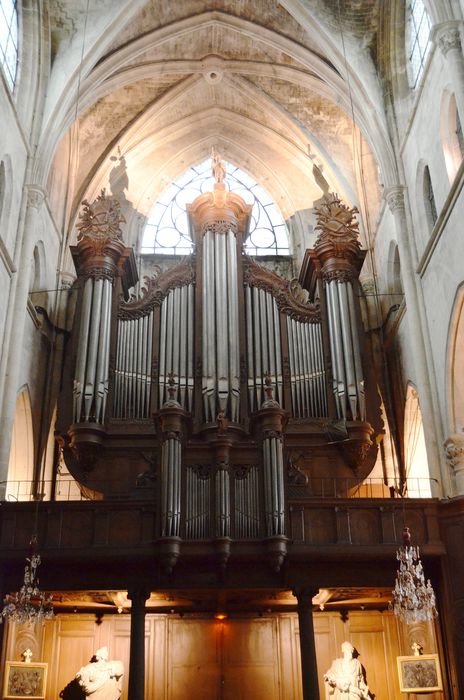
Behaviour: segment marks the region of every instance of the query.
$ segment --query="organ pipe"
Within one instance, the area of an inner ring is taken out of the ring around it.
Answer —
[[[202,390],[204,401],[204,417],[207,422],[213,422],[219,412],[229,415],[232,421],[239,421],[240,367],[239,357],[238,318],[237,261],[235,236],[232,230],[218,229],[213,226],[204,231],[203,244],[203,261],[202,266],[203,278],[202,307],[203,343],[203,367]]]

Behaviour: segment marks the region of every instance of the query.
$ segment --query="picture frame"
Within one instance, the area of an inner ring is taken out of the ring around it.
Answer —
[[[26,700],[45,700],[48,664],[40,662],[5,661],[5,671],[3,693],[2,697],[5,699]]]
[[[414,655],[397,657],[400,691],[403,693],[429,693],[443,690],[443,686],[440,666],[438,654],[425,654],[418,656]]]

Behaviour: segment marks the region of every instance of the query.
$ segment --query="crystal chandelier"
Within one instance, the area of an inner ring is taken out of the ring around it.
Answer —
[[[413,622],[431,620],[438,616],[435,594],[429,578],[426,584],[418,547],[411,545],[411,535],[408,527],[403,528],[403,546],[397,550],[396,558],[400,562],[396,577],[395,587],[393,591],[393,601],[388,605],[394,614],[409,624]]]
[[[47,619],[53,618],[54,614],[51,595],[48,596],[39,589],[39,583],[37,571],[41,561],[40,555],[36,551],[37,540],[34,536],[31,541],[31,554],[26,559],[23,584],[18,592],[6,595],[4,599],[4,606],[0,618],[1,623],[5,618],[20,624],[33,624],[36,622],[43,622]]]

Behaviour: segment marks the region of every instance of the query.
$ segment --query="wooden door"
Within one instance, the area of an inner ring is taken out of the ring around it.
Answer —
[[[241,697],[256,700],[279,700],[279,675],[278,638],[276,620],[270,618],[223,621],[193,619],[170,621],[168,633],[168,655],[169,663],[167,693],[167,700],[230,700],[235,700]]]

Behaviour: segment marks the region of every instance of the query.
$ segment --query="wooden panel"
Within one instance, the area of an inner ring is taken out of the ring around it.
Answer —
[[[88,663],[96,650],[100,645],[100,629],[95,623],[95,617],[77,615],[75,616],[59,616],[54,626],[52,639],[47,638],[44,647],[44,661],[48,661],[49,669],[47,697],[58,698],[61,692],[74,678],[79,669]]]
[[[219,651],[217,643],[217,622],[207,620],[177,620],[169,620],[168,627],[168,671],[167,700],[203,700],[207,698],[213,700],[219,698],[220,684]]]
[[[210,619],[184,619],[169,615],[147,615],[145,633],[146,683],[145,697],[151,700],[230,700],[240,698],[259,700],[301,700],[301,679],[298,620],[294,612],[254,619],[232,619],[221,623]],[[357,648],[360,661],[366,670],[366,679],[377,700],[402,700],[397,677],[396,657],[402,653],[407,655],[413,638],[424,644],[425,652],[435,652],[438,646],[432,625],[401,626],[391,613],[372,611],[351,611],[343,619],[339,613],[327,610],[313,614],[317,656],[320,698],[325,698],[323,676],[334,659],[341,656],[341,643],[347,639]],[[39,660],[49,663],[48,699],[55,699],[100,646],[108,646],[110,658],[122,661],[125,667],[122,700],[128,700],[127,689],[129,671],[130,615],[105,615],[99,625],[92,614],[65,614],[30,632],[37,639],[29,639],[19,627],[8,625],[6,629],[5,652],[7,658],[15,658],[27,645],[32,647]],[[444,696],[438,693],[427,697],[438,700]]]
[[[277,628],[275,618],[264,618],[255,620],[236,620],[223,622],[220,633],[223,641],[222,670],[222,691],[221,700],[236,700],[236,698],[253,698],[253,700],[279,700],[279,653],[277,641]]]
[[[380,517],[380,510],[351,508],[349,512],[351,533],[351,540],[352,544],[370,544],[375,545],[382,541]]]
[[[396,697],[400,697],[396,669],[396,657],[399,653],[398,640],[389,639],[388,631],[385,622],[389,616],[374,612],[365,613],[350,613],[349,620],[349,634],[348,638],[359,654],[359,659],[366,672],[366,680],[370,688],[371,692],[375,694],[376,700],[391,700]]]

